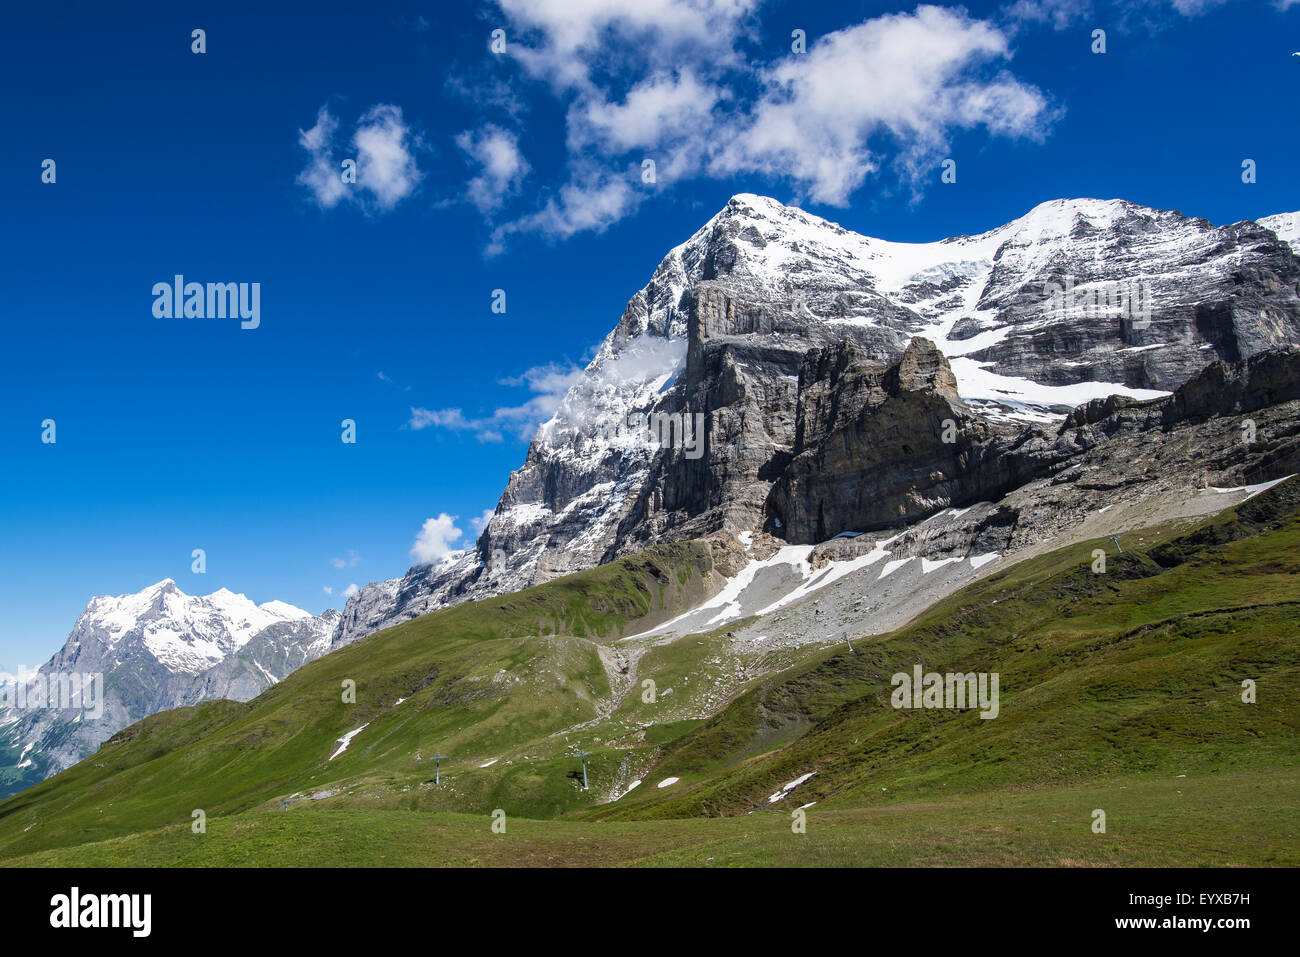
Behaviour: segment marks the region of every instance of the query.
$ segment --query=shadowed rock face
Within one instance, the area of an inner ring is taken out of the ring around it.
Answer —
[[[848,343],[808,355],[800,374],[800,404],[795,455],[773,487],[769,500],[769,531],[799,545],[822,541],[844,531],[866,531],[912,521],[971,498],[997,498],[983,494],[983,446],[998,438],[991,425],[970,415],[957,396],[955,380],[946,359],[928,340],[914,339],[898,362],[887,367],[866,358]]]
[[[969,415],[950,387],[946,359],[927,341],[915,339],[900,362],[883,370],[846,345],[810,356],[800,381],[801,436],[794,458],[774,487],[768,504],[775,521],[769,531],[797,544],[822,542],[843,531],[868,531],[911,524],[946,508],[995,501],[1018,487],[1067,467],[1069,463],[1110,438],[1147,434],[1220,416],[1241,415],[1300,399],[1300,350],[1274,350],[1238,363],[1213,363],[1168,397],[1140,402],[1117,396],[1096,400],[1074,410],[1057,431],[1036,424],[1018,430]],[[1300,471],[1295,448],[1286,445],[1253,465],[1265,480]],[[809,409],[803,397],[821,392],[815,409],[853,409],[849,417],[818,415],[820,427],[803,425]]]

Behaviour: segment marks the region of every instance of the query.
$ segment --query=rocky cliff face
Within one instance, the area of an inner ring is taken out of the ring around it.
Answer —
[[[1296,342],[1300,329],[1300,268],[1289,244],[1295,215],[1225,226],[1120,201],[1058,199],[988,233],[915,245],[873,239],[763,197],[743,193],[662,260],[551,420],[541,426],[475,547],[436,567],[414,568],[403,578],[368,586],[350,600],[333,640],[335,646],[449,603],[525,587],[655,543],[727,532],[767,532],[789,542],[817,542],[843,531],[903,525],[949,505],[990,499],[1053,466],[1056,428],[1073,407],[1113,395],[1139,401],[1164,396],[1213,362],[1242,360]]]

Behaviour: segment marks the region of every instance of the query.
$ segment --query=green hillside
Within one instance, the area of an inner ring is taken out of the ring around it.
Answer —
[[[1300,483],[1294,479],[1187,535],[1152,528],[1132,539],[1122,555],[1110,554],[1104,575],[1090,569],[1095,541],[1049,554],[972,584],[897,632],[833,651],[753,688],[714,718],[668,746],[655,774],[681,778],[668,794],[645,791],[595,813],[602,817],[712,816],[819,801],[833,806],[884,805],[951,794],[1084,783],[1135,772],[1194,776],[1296,767],[1300,749]],[[1001,709],[996,720],[982,720],[975,710],[896,710],[890,705],[891,676],[919,663],[927,670],[1000,673]],[[816,775],[775,803],[768,800],[782,785],[814,770]],[[1256,682],[1257,703],[1242,703],[1244,679]]]
[[[1151,528],[1125,536],[1120,557],[1108,542],[1084,543],[1035,558],[973,583],[898,631],[842,646],[745,658],[718,632],[658,645],[618,640],[690,606],[717,585],[711,549],[703,543],[666,546],[510,596],[439,611],[373,636],[310,664],[248,704],[218,702],[153,716],[118,734],[92,758],[0,804],[0,864],[943,864],[1296,864],[1300,712],[1300,482],[1292,480],[1197,528]],[[889,678],[918,664],[927,671],[999,673],[1000,714],[984,721],[975,710],[895,710]],[[637,683],[649,675],[678,693],[646,703]],[[807,834],[792,831],[792,811],[806,804]],[[582,791],[577,748],[586,749],[590,790]],[[1109,551],[1105,574],[1090,569],[1095,546]],[[207,834],[191,832],[194,809],[207,813]],[[1096,809],[1108,814],[1105,835],[1089,828]],[[1242,702],[1244,679],[1255,681],[1256,703]],[[498,808],[509,822],[504,835],[490,830]],[[437,787],[429,756],[446,753]],[[356,703],[342,700],[346,680],[356,681]],[[340,754],[337,739],[361,728]]]

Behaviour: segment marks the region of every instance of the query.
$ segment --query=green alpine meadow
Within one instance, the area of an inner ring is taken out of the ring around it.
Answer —
[[[666,639],[655,630],[714,592],[728,557],[710,540],[661,545],[521,591],[433,611],[312,660],[248,702],[216,700],[152,715],[120,731],[78,764],[0,803],[0,864],[19,867],[540,866],[1297,866],[1300,854],[1300,480],[1289,479],[1207,518],[1160,522],[1125,534],[1051,548],[968,583],[900,626],[876,635],[845,621],[846,639],[780,649],[742,648],[727,635],[764,621],[761,615]],[[919,665],[926,673],[999,675],[998,716],[982,718],[978,707],[896,707],[894,687]]]

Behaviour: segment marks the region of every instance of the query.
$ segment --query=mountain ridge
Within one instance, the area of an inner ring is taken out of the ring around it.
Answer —
[[[92,703],[93,693],[78,699],[78,708],[6,709],[0,712],[0,751],[18,755],[13,766],[0,775],[0,792],[21,788],[82,759],[122,727],[158,711],[216,697],[249,700],[305,662],[326,653],[340,614],[332,608],[319,617],[278,599],[258,604],[224,587],[204,596],[188,595],[169,577],[136,592],[91,598],[60,650],[34,672],[14,684],[39,687],[77,675],[81,681],[100,674],[102,699]]]
[[[1140,400],[1164,395],[1215,360],[1233,360],[1300,339],[1300,272],[1291,247],[1271,230],[1248,221],[1215,228],[1207,221],[1120,200],[1050,200],[1014,221],[976,235],[910,244],[873,239],[766,197],[741,192],[660,262],[550,420],[541,425],[475,546],[439,568],[415,566],[403,577],[365,586],[348,602],[334,640],[335,648],[384,626],[466,598],[524,587],[620,555],[620,543],[656,541],[625,525],[629,512],[648,515],[674,499],[674,486],[657,484],[651,474],[675,453],[638,440],[626,423],[630,416],[706,412],[710,454],[744,439],[759,443],[758,461],[732,463],[758,484],[730,490],[762,503],[771,490],[756,478],[768,461],[793,447],[799,368],[808,351],[852,340],[869,360],[899,359],[914,336],[930,334],[952,368],[961,399],[984,419],[1059,422],[1073,407],[1117,394]],[[1070,281],[1084,293],[1134,278],[1151,283],[1149,325],[1050,307],[1046,288]],[[715,467],[710,461],[692,463],[675,481]],[[708,391],[703,363],[711,356],[716,363]],[[1096,264],[1119,260],[1108,272]]]

